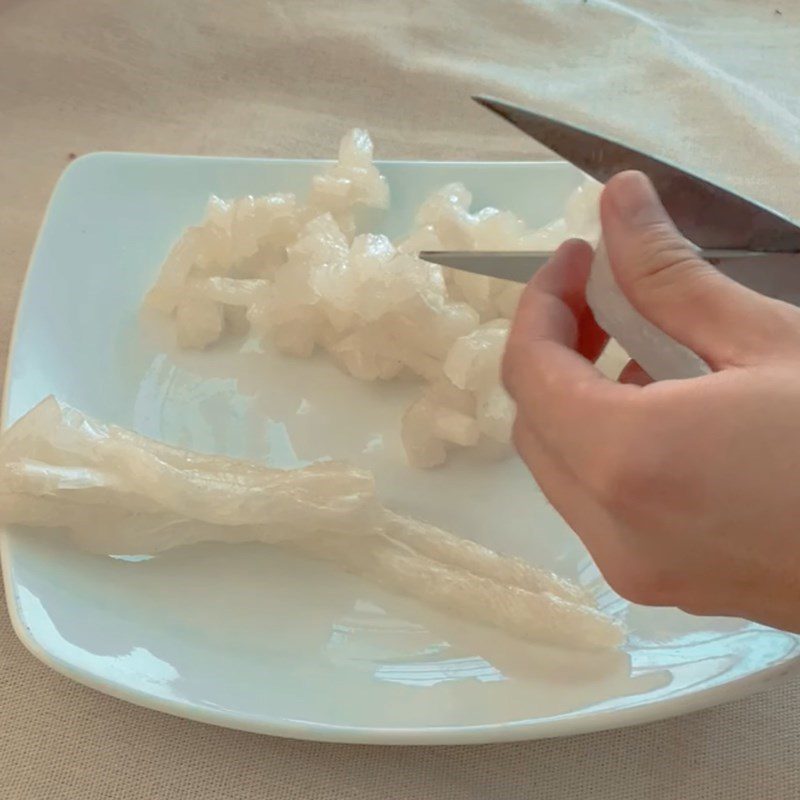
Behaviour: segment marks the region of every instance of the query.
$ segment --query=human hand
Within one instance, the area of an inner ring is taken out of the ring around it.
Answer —
[[[677,606],[691,613],[740,616],[800,633],[800,309],[753,292],[722,275],[699,257],[673,226],[648,180],[638,172],[617,174],[607,185],[600,202],[604,238],[617,283],[641,314],[704,359],[714,372],[699,378],[652,383],[636,364],[628,364],[617,383],[604,377],[592,364],[607,342],[587,306],[584,292],[592,258],[591,247],[576,239],[564,244],[526,288],[510,333],[503,366],[504,383],[517,404],[514,444],[547,497],[585,544],[611,586],[624,597],[642,604]]]

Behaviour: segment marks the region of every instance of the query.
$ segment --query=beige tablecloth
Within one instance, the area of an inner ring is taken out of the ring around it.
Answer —
[[[101,149],[282,156],[328,156],[341,131],[356,124],[370,128],[383,157],[484,158],[528,157],[536,152],[530,142],[466,100],[477,89],[524,100],[580,120],[593,122],[698,168],[800,218],[800,2],[796,0],[533,0],[392,0],[0,0],[0,333],[5,351],[18,291],[49,192],[71,155]],[[800,797],[800,681],[719,709],[645,727],[554,741],[478,748],[396,749],[303,744],[212,728],[130,706],[71,683],[32,659],[15,639],[3,607],[0,611],[0,796],[3,800],[147,798],[294,798],[301,800],[457,800],[495,798],[654,800],[785,798]]]

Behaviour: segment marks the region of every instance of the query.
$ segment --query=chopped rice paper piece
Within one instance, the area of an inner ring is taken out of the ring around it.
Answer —
[[[569,237],[583,238],[591,244],[596,245],[600,239],[601,233],[601,228],[599,212],[599,202],[602,191],[604,185],[587,176],[579,187],[571,194],[565,205],[564,220],[566,231]]]
[[[465,447],[477,445],[483,436],[495,443],[508,445],[515,416],[514,403],[501,384],[500,365],[510,323],[504,319],[497,319],[483,325],[468,335],[460,337],[451,347],[444,364],[445,376],[429,386],[422,396],[408,408],[401,423],[401,436],[410,466],[429,468],[445,463],[448,449],[454,445]]]
[[[405,238],[398,242],[397,246],[398,252],[416,254],[422,251],[432,251],[444,249],[442,244],[432,225],[424,225],[415,229]]]
[[[509,320],[498,319],[484,324],[467,336],[463,336],[456,341],[447,356],[443,371],[456,387],[471,391],[478,391],[500,383],[500,366],[510,326]]]
[[[325,348],[342,368],[361,380],[391,379],[406,369],[430,381],[440,375],[443,358],[456,339],[475,328],[479,317],[468,304],[448,302],[442,268],[397,250],[385,236],[369,234],[357,237],[350,245],[332,215],[325,214],[306,223],[297,242],[289,248],[289,260],[277,270],[273,284],[259,294],[247,313],[254,331],[277,344],[281,350],[302,356],[310,355],[318,344]]]
[[[476,393],[476,417],[479,429],[482,434],[499,443],[509,443],[516,414],[515,404],[502,385],[498,382],[492,384]]]
[[[391,342],[385,342],[385,334],[379,326],[366,326],[330,344],[327,349],[338,365],[354,377],[364,381],[381,380],[389,380],[401,373],[406,364],[402,357],[406,354],[397,347],[393,352]]]
[[[354,232],[353,209],[360,207],[386,209],[389,205],[389,186],[385,178],[373,164],[373,145],[368,133],[361,129],[354,129],[344,136],[340,144],[338,162],[313,178],[309,198],[310,206],[321,211],[330,212],[349,238]]]
[[[238,277],[261,277],[284,259],[286,246],[296,238],[300,223],[300,215],[295,196],[288,194],[277,194],[261,197],[246,197],[233,201],[224,201],[217,197],[210,198],[205,219],[198,225],[188,228],[172,248],[161,268],[161,273],[146,298],[146,304],[166,314],[175,310],[183,294],[187,280],[193,275],[234,275]]]
[[[192,294],[202,296],[214,302],[228,306],[250,307],[263,293],[268,292],[270,281],[263,279],[241,279],[218,276],[194,277],[188,280],[187,287]]]
[[[493,301],[498,314],[501,317],[509,320],[513,318],[525,287],[524,284],[497,279],[493,281]]]
[[[408,460],[411,466],[425,468],[438,466],[446,460],[448,443],[464,447],[476,444],[480,436],[479,426],[474,416],[466,414],[443,403],[438,403],[426,393],[409,407],[403,417],[401,425],[401,436]]]
[[[225,320],[222,305],[200,293],[187,288],[184,295],[179,301],[175,310],[175,326],[178,345],[183,348],[202,349],[215,342],[221,337],[225,326]]]

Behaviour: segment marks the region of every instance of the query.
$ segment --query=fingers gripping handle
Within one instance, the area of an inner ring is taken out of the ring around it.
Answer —
[[[697,377],[710,372],[708,365],[696,354],[670,337],[646,319],[633,307],[615,281],[602,237],[597,245],[586,292],[587,300],[598,324],[655,380]]]

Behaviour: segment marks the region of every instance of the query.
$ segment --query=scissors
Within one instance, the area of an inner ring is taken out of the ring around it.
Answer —
[[[619,172],[632,169],[641,171],[649,177],[679,231],[698,247],[699,254],[728,276],[761,293],[800,306],[800,226],[775,211],[675,165],[594,132],[494,98],[476,96],[475,100],[568,161],[578,169],[603,183]],[[525,283],[550,257],[550,252],[427,251],[419,254],[424,260],[470,272]]]

